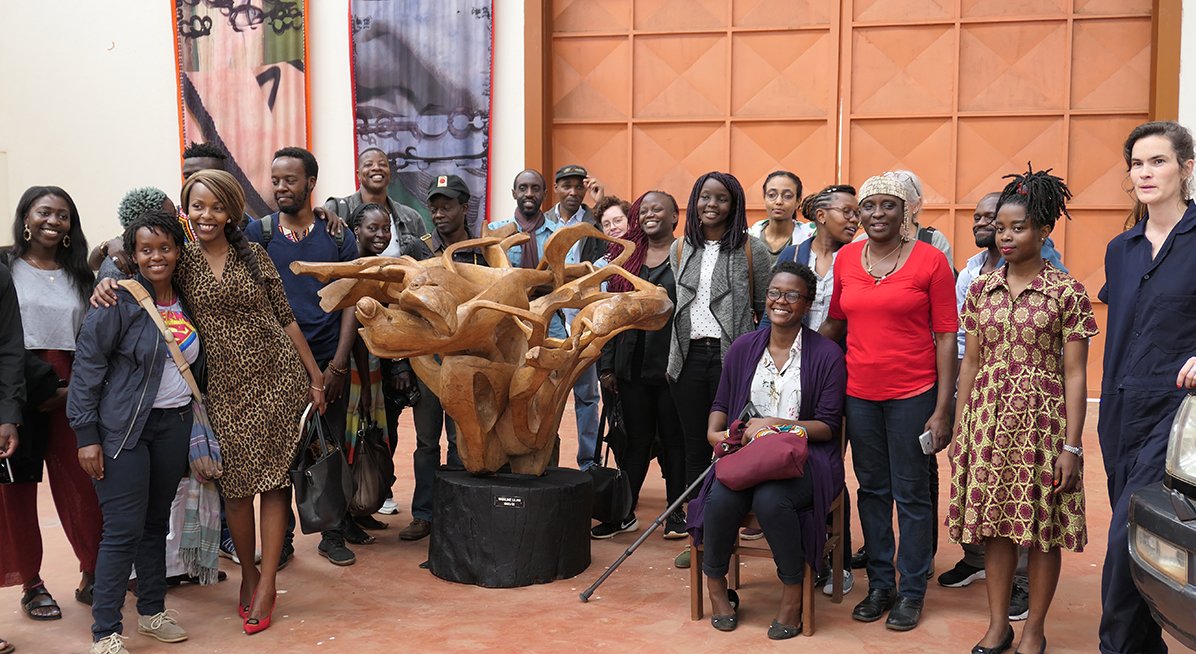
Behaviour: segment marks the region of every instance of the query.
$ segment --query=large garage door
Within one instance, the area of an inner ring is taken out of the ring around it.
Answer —
[[[927,205],[922,222],[941,229],[954,245],[957,266],[975,251],[969,224],[976,199],[1002,186],[1001,174],[1024,170],[1028,160],[1065,178],[1073,189],[1072,220],[1055,232],[1065,263],[1094,296],[1104,280],[1103,245],[1121,229],[1129,202],[1120,145],[1132,126],[1147,119],[1151,89],[1151,0],[668,0],[554,0],[552,32],[552,168],[567,162],[582,162],[605,180],[611,192],[627,197],[661,187],[685,203],[694,178],[710,169],[729,170],[738,176],[748,191],[750,218],[762,213],[761,180],[774,167],[794,170],[810,190],[832,182],[859,183],[872,174],[896,168],[914,169],[924,180]],[[1092,347],[1090,388],[1099,388],[1101,341]]]

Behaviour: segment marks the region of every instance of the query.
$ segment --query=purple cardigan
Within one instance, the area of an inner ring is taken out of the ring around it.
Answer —
[[[843,352],[839,345],[804,326],[801,331],[801,401],[799,412],[799,420],[818,420],[827,424],[831,431],[832,438],[824,442],[810,441],[808,464],[813,483],[813,508],[799,514],[804,552],[814,553],[812,564],[817,568],[821,563],[822,544],[826,537],[826,523],[830,505],[844,485],[844,468],[839,443],[846,389],[846,370]],[[742,335],[732,344],[725,355],[719,386],[711,411],[724,411],[731,421],[743,410],[750,398],[751,383],[757,365],[769,342],[771,331],[770,327]],[[697,544],[703,543],[704,505],[716,476],[709,474],[698,494],[688,505],[687,528]]]

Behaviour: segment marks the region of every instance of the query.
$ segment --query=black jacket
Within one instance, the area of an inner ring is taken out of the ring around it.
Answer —
[[[9,269],[0,263],[0,423],[15,424],[22,422],[22,407],[25,402],[26,394],[23,363],[25,356],[24,341],[18,299]]]
[[[122,449],[130,449],[137,444],[160,386],[164,366],[170,355],[162,334],[152,319],[128,291],[118,288],[118,303],[112,307],[92,308],[87,315],[77,338],[67,405],[67,417],[76,434],[78,447],[101,444],[105,455],[115,458]],[[153,297],[153,286],[140,275],[136,277]],[[197,361],[192,371],[202,370],[201,362]],[[190,318],[191,314],[184,304],[184,313]],[[195,377],[202,379],[202,372]]]

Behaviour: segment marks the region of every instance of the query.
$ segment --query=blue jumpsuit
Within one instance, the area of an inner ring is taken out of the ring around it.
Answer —
[[[1196,352],[1196,230],[1196,205],[1190,202],[1187,210],[1152,260],[1151,243],[1144,235],[1146,219],[1110,241],[1105,258],[1106,283],[1098,297],[1109,306],[1098,429],[1112,511],[1102,582],[1102,615],[1099,632],[1101,653],[1108,654],[1168,652],[1160,630],[1131,578],[1128,538],[1128,502],[1135,490],[1162,481],[1170,427],[1185,392],[1176,388],[1176,378],[1185,361]]]

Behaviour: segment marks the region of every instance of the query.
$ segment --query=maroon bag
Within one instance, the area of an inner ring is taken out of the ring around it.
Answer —
[[[809,452],[807,435],[804,428],[788,425],[770,427],[759,431],[747,444],[740,445],[746,425],[741,421],[736,421],[729,430],[729,435],[716,450],[718,461],[715,467],[716,479],[729,489],[738,491],[747,489],[766,481],[799,477],[803,475]]]

